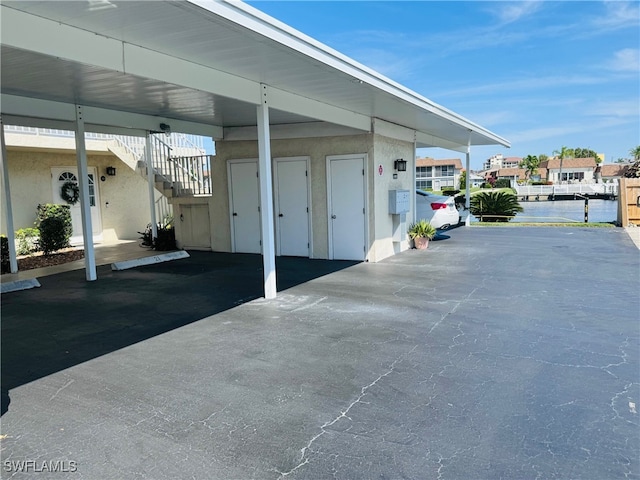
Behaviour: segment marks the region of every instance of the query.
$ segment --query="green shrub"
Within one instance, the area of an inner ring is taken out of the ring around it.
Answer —
[[[36,226],[40,232],[38,245],[45,255],[69,246],[69,240],[71,237],[73,230],[70,209],[69,205],[49,204],[39,204],[37,208]]]
[[[494,185],[495,188],[510,188],[511,186],[511,182],[510,180],[505,178],[497,179]]]
[[[15,231],[15,237],[18,241],[17,252],[18,255],[27,255],[39,249],[38,243],[39,235],[39,230],[36,228],[25,228]]]
[[[39,231],[40,229],[39,245],[44,254],[46,255],[66,247],[69,246],[70,235],[67,230],[67,226],[64,220],[59,217],[49,217],[44,219],[40,222]]]
[[[423,219],[411,224],[408,228],[407,232],[410,238],[414,239],[418,237],[431,239],[437,234],[436,228],[431,225],[427,220]]]
[[[521,212],[524,210],[519,203],[516,196],[510,193],[503,191],[495,192],[482,192],[471,197],[470,208],[471,214],[477,217],[482,221],[491,222],[507,222],[513,218],[517,212]]]
[[[0,256],[1,260],[0,265],[0,269],[2,274],[10,272],[9,248],[8,239],[6,236],[2,235],[0,238]]]
[[[154,244],[154,249],[160,251],[165,251],[176,250],[177,248],[175,236],[175,232],[174,228],[170,227],[164,227],[158,228],[157,235]]]
[[[144,247],[148,247],[160,251],[166,251],[177,250],[177,246],[175,236],[175,231],[172,225],[163,226],[158,223],[157,230],[157,237],[153,240],[151,224],[148,224],[144,232],[137,232],[143,235],[139,238],[143,241],[139,244]]]

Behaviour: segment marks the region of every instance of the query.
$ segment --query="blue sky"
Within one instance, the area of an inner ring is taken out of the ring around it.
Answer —
[[[249,1],[250,5],[306,34],[511,141],[511,149],[498,146],[472,148],[472,168],[479,168],[484,160],[499,152],[506,156],[551,155],[562,146],[588,148],[604,154],[607,163],[629,156],[629,150],[640,144],[640,3],[619,1],[559,2],[542,1],[496,2],[466,1]],[[439,158],[461,157],[457,152],[438,149],[419,149],[418,155]]]

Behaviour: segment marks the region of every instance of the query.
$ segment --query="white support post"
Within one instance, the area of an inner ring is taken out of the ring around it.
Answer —
[[[155,173],[153,165],[151,138],[151,133],[147,132],[145,148],[145,157],[147,170],[148,190],[149,195],[150,215],[152,231],[152,238],[154,242],[157,238],[157,222],[155,208]]]
[[[411,222],[417,222],[417,205],[416,201],[417,179],[417,149],[416,140],[415,138],[416,134],[414,131],[413,155],[413,159],[411,164],[412,172],[411,179],[412,177],[412,182],[410,198],[410,202],[412,211],[412,217]]]
[[[262,235],[262,246],[264,277],[264,295],[266,299],[276,298],[276,279],[275,244],[273,201],[273,194],[271,164],[269,117],[269,110],[266,85],[261,85],[261,104],[257,108],[257,118],[258,140],[259,159],[258,163],[259,171],[260,199],[260,211]]]
[[[82,223],[85,259],[86,279],[89,281],[95,281],[97,277],[95,256],[93,242],[93,235],[90,206],[88,178],[88,172],[85,139],[85,130],[82,106],[76,104],[76,123],[75,136],[77,160],[79,191],[80,195],[79,197]]]
[[[4,197],[6,216],[7,239],[8,241],[10,268],[10,273],[15,273],[18,271],[16,247],[15,246],[15,240],[13,216],[10,189],[8,167],[8,163],[4,133],[4,125],[0,118],[0,160],[2,164],[2,185],[4,192]]]
[[[470,219],[471,215],[470,210],[470,174],[471,176],[470,167],[470,158],[471,136],[471,131],[469,131],[469,136],[468,143],[466,151],[466,179],[465,186],[466,190],[465,197],[465,207],[467,211],[467,216],[465,220],[465,226],[470,226]]]

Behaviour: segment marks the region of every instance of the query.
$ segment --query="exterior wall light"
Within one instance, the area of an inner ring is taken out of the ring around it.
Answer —
[[[406,161],[402,159],[398,159],[394,161],[394,169],[399,172],[404,172],[406,171],[407,161]]]
[[[171,129],[170,125],[164,123],[160,123],[160,125],[159,126],[161,131],[168,137],[171,135]]]
[[[106,168],[106,174],[109,176],[115,176],[116,174],[116,168],[111,166]]]

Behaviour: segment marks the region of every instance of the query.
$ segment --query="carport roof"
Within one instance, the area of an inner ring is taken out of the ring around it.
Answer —
[[[222,138],[225,127],[256,126],[256,107],[266,98],[270,108],[270,124],[296,124],[323,121],[363,131],[371,131],[373,119],[380,119],[416,131],[417,147],[434,146],[462,150],[468,145],[510,144],[505,139],[253,8],[240,2],[195,0],[187,1],[144,1],[90,0],[85,2],[4,1],[1,6],[1,76],[2,110],[5,123],[35,121],[34,117],[73,122],[75,104],[84,105],[87,126],[117,126],[150,130],[157,129],[161,122],[170,123],[173,130]]]

